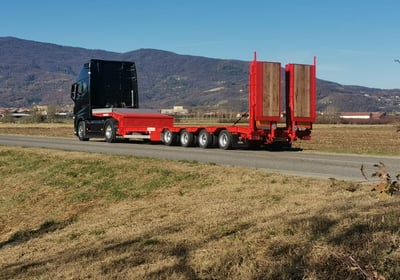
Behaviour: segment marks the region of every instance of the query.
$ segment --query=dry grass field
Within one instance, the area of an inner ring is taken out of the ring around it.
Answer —
[[[98,154],[0,146],[0,279],[397,279],[400,274],[400,195],[386,196],[370,190],[375,183],[325,180],[268,173],[261,170],[220,166],[195,162],[160,160]],[[365,136],[398,136],[394,128],[387,126],[371,129],[355,126],[351,128],[316,126],[313,142],[295,143],[305,150],[347,152],[398,155],[399,140],[379,138],[386,145],[380,150],[365,147],[358,149],[353,144],[352,136],[347,135],[350,143],[339,149],[334,147],[336,143],[345,143],[346,132],[371,133]],[[32,125],[29,134],[72,137],[70,126],[63,128],[65,135],[55,134],[53,126]],[[0,125],[0,133],[19,133],[17,128],[6,129],[4,125]],[[343,130],[337,141],[324,133]]]
[[[70,123],[0,123],[0,134],[6,134],[25,135],[38,136],[61,137],[74,137],[73,130],[73,126],[72,122]]]
[[[398,132],[398,125],[393,124],[381,125],[339,125],[317,124],[313,126],[312,137],[312,141],[299,141],[295,143],[295,145],[309,151],[316,151],[340,153],[368,154],[373,155],[377,155],[400,156],[400,132]]]

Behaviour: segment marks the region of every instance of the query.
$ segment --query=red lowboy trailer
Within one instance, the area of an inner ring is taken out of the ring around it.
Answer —
[[[74,113],[75,125],[75,133],[80,140],[87,140],[91,137],[103,137],[109,142],[113,142],[119,139],[147,139],[153,142],[162,142],[166,145],[197,146],[204,148],[216,146],[226,150],[241,145],[257,147],[278,143],[289,147],[296,139],[311,139],[312,124],[316,118],[316,59],[313,65],[295,64],[288,64],[285,68],[286,104],[285,125],[280,126],[283,114],[282,108],[281,69],[281,62],[266,62],[256,61],[256,55],[250,65],[248,125],[210,126],[180,126],[174,124],[174,117],[153,111],[138,109],[137,94],[136,69],[132,62],[117,62],[94,60],[85,65],[77,82],[72,87],[71,96],[75,103]],[[109,79],[110,73],[114,68],[119,75],[111,75],[119,77],[119,89],[126,87],[124,92],[119,93],[103,91],[102,85],[108,85],[116,81],[104,82],[104,79]],[[115,104],[107,107],[106,104]],[[125,78],[131,82],[126,83]]]

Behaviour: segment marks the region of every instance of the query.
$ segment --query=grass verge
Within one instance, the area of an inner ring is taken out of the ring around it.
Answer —
[[[400,274],[399,197],[395,196],[382,200],[368,185],[352,182],[322,180],[267,173],[261,170],[227,167],[189,162],[177,162],[129,157],[23,148],[0,147],[0,170],[2,186],[0,190],[0,279],[52,279],[56,278],[131,279],[361,279],[383,277],[394,280]]]

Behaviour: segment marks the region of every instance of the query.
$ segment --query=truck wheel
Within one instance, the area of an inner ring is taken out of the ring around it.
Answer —
[[[189,147],[194,145],[195,139],[195,138],[194,134],[189,132],[185,129],[183,131],[182,129],[180,136],[180,140],[181,146],[185,147]]]
[[[226,150],[228,150],[232,148],[233,142],[233,136],[230,132],[226,130],[222,130],[219,134],[218,138],[218,142],[219,148]]]
[[[85,121],[80,121],[78,124],[78,128],[77,135],[79,140],[82,141],[88,141],[89,139],[86,135],[86,125]]]
[[[170,146],[175,145],[177,142],[178,138],[176,134],[172,132],[168,129],[165,129],[162,136],[162,141],[165,145]]]
[[[213,143],[213,137],[207,130],[203,129],[199,132],[198,139],[198,144],[200,148],[206,148],[210,147]]]
[[[105,138],[108,143],[112,143],[116,141],[116,128],[117,124],[115,120],[111,119],[110,119],[105,122],[104,130],[104,134]]]

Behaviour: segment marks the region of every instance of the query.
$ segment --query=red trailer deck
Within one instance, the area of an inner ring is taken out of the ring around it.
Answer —
[[[198,146],[202,148],[217,146],[223,149],[229,149],[238,144],[246,144],[252,146],[268,145],[277,142],[289,145],[297,139],[311,139],[312,124],[316,118],[316,59],[313,65],[295,64],[289,64],[285,66],[286,80],[286,121],[284,126],[280,126],[284,113],[282,109],[282,72],[281,63],[256,61],[256,55],[250,64],[249,87],[249,119],[248,125],[213,126],[179,126],[174,124],[174,117],[153,111],[138,109],[110,108],[92,109],[92,115],[96,117],[107,118],[104,128],[104,134],[107,141],[112,142],[119,138],[132,139],[147,139],[151,141],[160,141],[167,145]]]

